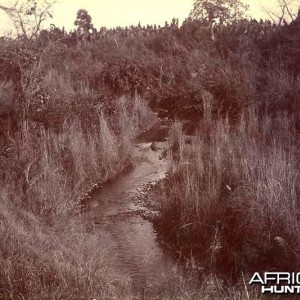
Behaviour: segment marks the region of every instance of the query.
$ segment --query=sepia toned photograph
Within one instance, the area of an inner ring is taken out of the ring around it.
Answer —
[[[300,0],[0,0],[0,300],[223,300],[300,299]]]

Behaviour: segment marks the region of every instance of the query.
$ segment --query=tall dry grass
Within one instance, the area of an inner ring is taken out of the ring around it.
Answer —
[[[1,182],[0,205],[0,299],[84,299],[121,297],[122,293],[129,294],[130,282],[126,275],[116,271],[112,267],[113,256],[109,251],[110,238],[100,231],[88,230],[83,218],[78,213],[78,199],[90,186],[113,177],[129,164],[133,163],[131,149],[134,137],[144,128],[156,121],[154,115],[142,100],[134,101],[130,105],[128,98],[117,99],[115,104],[118,110],[113,120],[100,109],[95,109],[91,126],[84,125],[85,120],[75,115],[67,116],[59,129],[26,120],[21,124],[19,131],[9,138],[12,150],[8,156],[1,161],[0,178]],[[57,86],[60,79],[57,74],[50,74],[47,82]],[[116,131],[116,125],[111,122],[116,120],[118,131]]]
[[[299,267],[299,201],[299,144],[296,126],[299,116],[293,116],[282,113],[272,117],[266,115],[258,117],[254,109],[250,109],[241,116],[237,124],[231,126],[225,118],[209,122],[204,121],[199,127],[197,135],[192,139],[184,136],[180,122],[176,122],[170,132],[171,156],[171,173],[165,187],[166,194],[161,205],[163,227],[184,250],[194,254],[207,270],[239,273],[242,270],[263,270],[270,268],[284,270],[292,270]]]

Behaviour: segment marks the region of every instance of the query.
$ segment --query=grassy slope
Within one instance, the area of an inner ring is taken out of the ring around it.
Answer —
[[[99,112],[98,119],[87,132],[81,122],[77,117],[65,122],[63,129],[57,132],[51,129],[33,130],[31,122],[28,128],[23,127],[12,141],[15,147],[15,153],[2,163],[2,169],[1,194],[0,231],[1,241],[0,297],[39,299],[44,298],[84,299],[106,295],[116,295],[118,286],[126,287],[128,280],[125,275],[114,273],[110,265],[111,255],[108,251],[109,247],[109,238],[102,235],[101,231],[97,234],[87,232],[84,223],[76,212],[79,196],[94,183],[100,183],[120,172],[126,165],[134,163],[131,158],[132,140],[138,132],[139,128],[145,128],[155,120],[154,116],[141,100],[137,100],[130,111],[126,106],[128,101],[123,97],[116,102],[119,112],[116,119],[120,133],[115,134],[110,123],[105,115]]]

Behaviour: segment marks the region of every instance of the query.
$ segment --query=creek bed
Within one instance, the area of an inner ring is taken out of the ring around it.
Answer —
[[[110,238],[110,250],[114,257],[114,268],[129,276],[133,290],[140,295],[145,289],[149,289],[158,282],[161,282],[166,274],[172,273],[177,268],[177,264],[169,250],[162,248],[152,222],[142,217],[141,212],[145,212],[147,208],[143,206],[142,202],[132,201],[137,197],[142,197],[143,186],[156,182],[166,177],[168,166],[168,162],[160,157],[166,145],[161,135],[167,131],[156,130],[157,134],[151,133],[151,140],[155,139],[155,135],[158,137],[156,143],[157,151],[153,151],[150,140],[139,137],[134,147],[134,155],[136,162],[135,166],[127,169],[113,180],[106,182],[100,189],[96,190],[92,193],[90,201],[85,204],[87,209],[87,217],[94,225],[106,233]],[[144,133],[145,137],[149,137],[149,133]]]

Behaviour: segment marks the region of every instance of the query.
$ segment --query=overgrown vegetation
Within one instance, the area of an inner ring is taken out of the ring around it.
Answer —
[[[181,249],[182,255],[196,257],[200,266],[204,268],[205,272],[225,275],[226,280],[237,280],[244,273],[251,274],[255,271],[282,270],[295,271],[299,269],[299,175],[299,72],[296,66],[297,56],[294,52],[296,43],[286,41],[296,40],[294,28],[299,25],[298,21],[284,27],[277,28],[262,37],[260,43],[255,46],[251,43],[248,49],[239,49],[235,54],[231,53],[225,61],[222,55],[212,58],[204,65],[208,69],[214,60],[218,62],[217,68],[198,81],[202,88],[203,118],[194,121],[196,136],[187,136],[180,121],[176,121],[170,132],[170,148],[171,170],[170,175],[164,186],[165,196],[161,197],[160,209],[162,214],[157,221],[157,227],[164,236]],[[268,48],[271,39],[273,48]],[[208,78],[213,78],[208,86]],[[244,60],[246,54],[248,61]]]
[[[283,113],[276,117],[265,116],[260,120],[256,113],[247,111],[235,125],[231,126],[227,119],[202,124],[194,139],[186,140],[180,123],[175,123],[171,136],[173,145],[178,145],[172,154],[172,171],[168,180],[165,184],[166,194],[161,205],[162,214],[160,228],[168,233],[170,238],[174,239],[184,254],[193,254],[207,271],[224,273],[228,279],[230,273],[233,279],[243,272],[264,271],[268,269],[287,270],[294,271],[298,268],[295,262],[299,260],[299,238],[298,205],[299,189],[297,183],[299,179],[299,145],[295,128],[295,121]]]
[[[101,183],[111,178],[132,163],[131,150],[133,140],[138,133],[152,125],[156,118],[144,101],[138,98],[117,97],[108,103],[101,100],[98,93],[84,81],[89,79],[89,74],[72,73],[67,71],[69,67],[78,68],[71,59],[63,64],[52,65],[52,61],[60,56],[54,50],[62,45],[50,44],[38,50],[40,40],[3,40],[1,44],[1,141],[0,157],[1,203],[1,244],[0,297],[15,299],[24,297],[28,299],[41,298],[51,298],[86,299],[92,297],[111,297],[117,294],[118,286],[124,291],[130,286],[128,278],[111,270],[108,251],[109,238],[102,234],[89,233],[79,211],[79,200],[82,194],[96,183]],[[84,56],[82,50],[74,48],[76,52]]]
[[[273,25],[269,22],[242,19],[211,26],[210,19],[187,19],[180,28],[175,20],[166,27],[135,27],[87,33],[82,25],[82,33],[68,33],[55,27],[48,31],[41,31],[32,40],[20,35],[17,39],[2,38],[0,42],[0,237],[0,298],[59,299],[120,297],[130,294],[130,283],[127,277],[113,272],[107,259],[107,238],[87,231],[78,212],[78,198],[93,184],[111,178],[132,162],[131,149],[133,139],[141,131],[152,125],[156,117],[147,104],[162,116],[183,120],[196,132],[196,136],[187,138],[179,120],[175,122],[170,132],[170,149],[171,169],[160,204],[161,216],[158,221],[160,232],[164,231],[181,249],[183,254],[191,253],[207,271],[240,277],[241,272],[275,269],[287,271],[298,267],[299,259],[299,116],[300,75],[298,50],[300,21],[299,17],[289,25]],[[194,297],[209,293],[206,285]],[[229,293],[228,298],[243,298],[243,294]],[[184,298],[191,298],[195,295],[183,292]],[[218,288],[217,298],[226,293]]]

